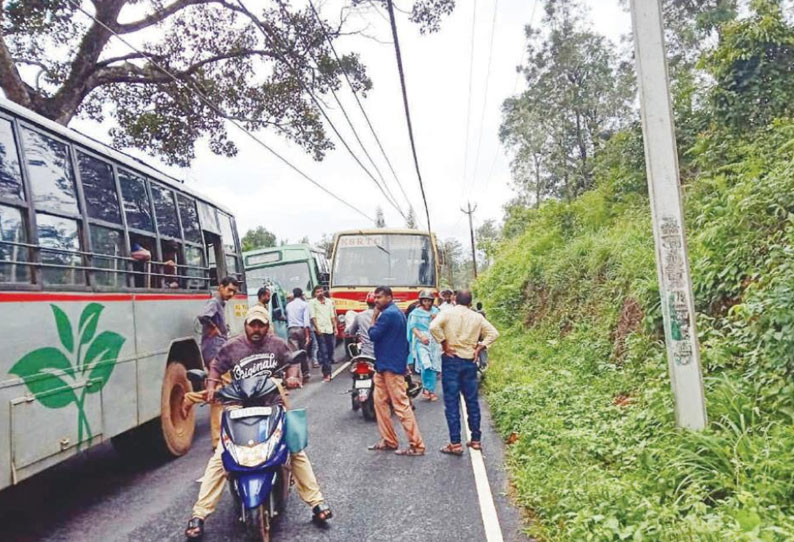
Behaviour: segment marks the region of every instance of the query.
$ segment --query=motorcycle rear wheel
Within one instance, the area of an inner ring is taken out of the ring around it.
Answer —
[[[245,525],[248,539],[254,542],[271,542],[270,532],[271,534],[270,516],[266,505],[263,504],[255,509],[247,511],[245,517]]]
[[[364,418],[369,421],[375,420],[376,416],[374,406],[374,402],[371,397],[370,399],[363,403],[361,406],[362,413]]]

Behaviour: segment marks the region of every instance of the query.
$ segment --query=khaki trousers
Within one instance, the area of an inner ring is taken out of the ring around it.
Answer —
[[[213,449],[217,448],[220,441],[222,415],[224,408],[222,404],[213,402],[210,405],[211,440]]]
[[[223,465],[221,456],[223,449],[223,445],[218,445],[205,470],[202,480],[198,498],[193,508],[193,517],[205,518],[215,510],[222,495],[227,476]],[[296,454],[292,454],[290,463],[297,490],[301,499],[312,507],[322,503],[324,499],[317,482],[310,462],[304,450],[303,451]]]
[[[398,438],[391,420],[390,404],[400,421],[409,442],[410,446],[418,450],[424,450],[425,446],[418,428],[417,422],[407,394],[405,376],[386,371],[374,374],[374,404],[379,432],[384,443],[388,446],[397,448],[398,444]]]

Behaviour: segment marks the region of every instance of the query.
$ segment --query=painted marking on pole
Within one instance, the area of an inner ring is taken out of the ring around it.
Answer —
[[[482,452],[469,448],[478,498],[487,542],[503,542],[503,536],[496,508],[488,478]],[[471,440],[471,433],[468,424],[468,414],[465,403],[461,396],[460,401],[463,415],[462,420],[467,442]]]
[[[348,367],[350,366],[351,362],[352,361],[350,361],[345,362],[345,363],[332,373],[331,378],[332,380]]]

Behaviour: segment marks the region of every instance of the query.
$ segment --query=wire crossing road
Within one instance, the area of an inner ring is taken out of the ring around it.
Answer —
[[[277,525],[273,539],[296,541],[340,541],[345,540],[435,542],[486,541],[486,537],[470,455],[451,457],[437,452],[448,440],[442,402],[416,401],[419,424],[428,447],[427,456],[414,458],[367,451],[366,446],[378,440],[377,426],[351,410],[348,391],[351,379],[344,370],[329,384],[322,384],[317,373],[307,387],[291,394],[293,408],[307,408],[310,424],[310,442],[308,452],[323,491],[336,516],[327,529],[319,528],[311,522],[311,512],[293,489],[286,514]],[[200,478],[210,454],[208,407],[200,410],[195,440],[190,453],[180,459],[141,466],[125,464],[107,443],[0,494],[0,514],[4,541],[180,541],[198,491]],[[501,443],[490,427],[490,415],[484,410],[485,465],[504,541],[527,541],[520,532],[520,516],[508,501]],[[206,542],[241,540],[242,531],[236,523],[231,496],[225,491],[219,509],[206,521]]]

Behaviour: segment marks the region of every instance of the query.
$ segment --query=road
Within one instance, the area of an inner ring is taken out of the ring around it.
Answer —
[[[329,384],[322,383],[316,374],[306,388],[292,393],[292,407],[308,409],[311,441],[307,451],[326,497],[336,516],[328,528],[320,528],[311,522],[311,510],[292,491],[285,517],[278,524],[273,538],[293,541],[394,540],[446,542],[487,541],[470,454],[458,458],[438,453],[447,439],[442,402],[430,403],[420,399],[415,403],[420,428],[428,447],[427,456],[414,458],[367,451],[366,446],[378,440],[376,425],[350,409],[349,378],[345,370]],[[130,464],[123,463],[108,442],[0,494],[0,518],[3,541],[181,541],[210,451],[208,409],[201,407],[193,449],[177,460]],[[521,533],[520,514],[509,502],[501,441],[492,430],[487,407],[484,413],[485,466],[504,541],[527,541]],[[206,522],[206,542],[240,540],[241,531],[236,523],[231,498],[225,491],[218,509]]]

